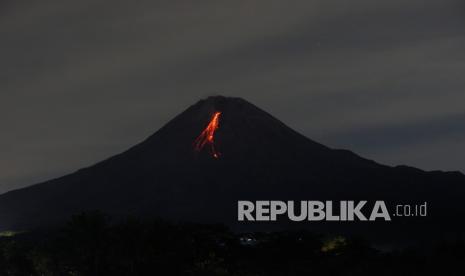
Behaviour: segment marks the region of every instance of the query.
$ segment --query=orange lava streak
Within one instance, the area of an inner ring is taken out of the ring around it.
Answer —
[[[196,151],[201,151],[207,144],[211,147],[210,148],[211,153],[214,158],[219,158],[219,154],[216,150],[214,144],[214,135],[219,126],[219,118],[221,114],[221,112],[215,112],[206,128],[204,129],[200,135],[195,141],[194,143],[194,147]]]

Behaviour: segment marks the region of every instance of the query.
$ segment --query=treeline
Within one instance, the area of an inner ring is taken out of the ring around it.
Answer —
[[[426,250],[412,249],[386,253],[374,249],[363,240],[340,237],[326,237],[306,232],[291,232],[236,234],[222,226],[212,225],[175,224],[159,220],[149,222],[131,219],[114,223],[106,216],[98,212],[90,212],[75,216],[63,227],[47,231],[41,230],[13,235],[9,233],[0,238],[0,275],[51,275],[109,275],[113,276],[124,275],[203,275],[245,276],[250,275],[428,275],[465,275],[465,245],[461,242],[445,244]]]

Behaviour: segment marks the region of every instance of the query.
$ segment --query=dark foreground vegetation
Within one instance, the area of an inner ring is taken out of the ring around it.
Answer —
[[[96,212],[74,216],[67,225],[57,230],[39,231],[24,233],[2,233],[0,240],[0,275],[167,275],[281,275],[465,275],[465,244],[461,242],[439,244],[434,247],[387,252],[382,252],[374,249],[362,240],[320,236],[305,232],[260,233],[235,235],[222,226],[190,225],[176,225],[162,221],[142,222],[131,218],[123,222],[110,223],[108,217]]]

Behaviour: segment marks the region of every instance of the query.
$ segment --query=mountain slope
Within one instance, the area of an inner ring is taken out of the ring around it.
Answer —
[[[0,230],[43,226],[59,222],[82,210],[99,209],[114,215],[158,216],[170,219],[203,222],[219,222],[241,228],[248,226],[237,222],[237,200],[274,200],[377,199],[395,203],[414,203],[427,201],[433,208],[427,218],[402,220],[387,226],[401,230],[402,225],[409,223],[411,229],[435,228],[439,221],[444,225],[449,224],[451,230],[459,226],[451,217],[464,214],[465,176],[459,173],[426,172],[408,167],[388,167],[360,157],[349,151],[332,149],[311,140],[294,131],[267,113],[242,99],[217,96],[198,102],[176,117],[145,141],[123,153],[90,167],[64,177],[0,195]],[[220,112],[218,128],[212,131],[212,143],[206,141],[203,148],[196,150],[195,142],[211,120],[215,112]],[[337,231],[358,231],[359,225],[352,226],[342,223]],[[288,223],[258,226],[263,228],[288,227]],[[220,157],[214,158],[212,145]]]

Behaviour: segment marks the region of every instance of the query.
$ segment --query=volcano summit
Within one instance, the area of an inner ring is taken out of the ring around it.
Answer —
[[[461,224],[457,218],[465,215],[465,176],[457,172],[428,172],[404,166],[390,167],[363,158],[349,151],[332,149],[311,140],[291,129],[271,115],[242,99],[218,96],[199,101],[180,114],[143,142],[124,152],[92,166],[63,177],[0,195],[0,230],[17,230],[50,225],[63,221],[73,214],[86,210],[99,210],[117,216],[134,215],[144,217],[160,217],[173,220],[227,224],[232,227],[242,229],[259,227],[265,229],[296,227],[285,223],[245,225],[237,221],[237,201],[242,200],[380,200],[396,203],[414,203],[427,201],[432,210],[427,218],[397,220],[377,226],[356,224],[350,226],[330,225],[340,232],[372,232],[376,228],[391,233],[397,232],[406,235],[435,231],[461,231]],[[313,223],[298,227],[317,227]]]

